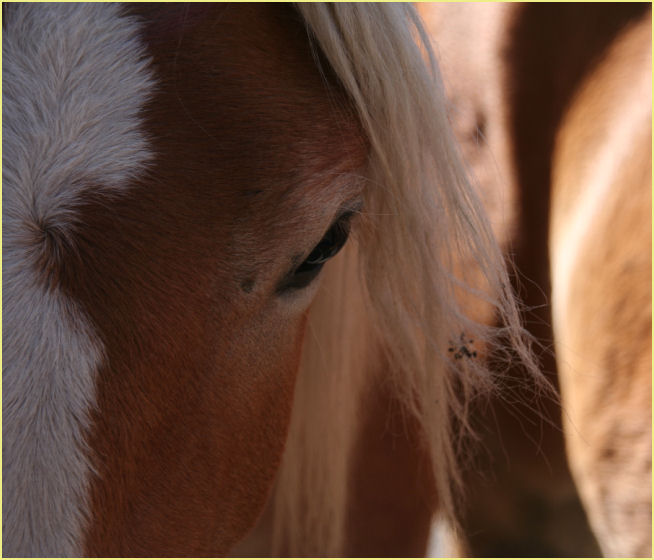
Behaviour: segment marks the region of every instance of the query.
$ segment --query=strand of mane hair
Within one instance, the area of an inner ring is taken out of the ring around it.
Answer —
[[[502,256],[458,152],[448,124],[442,83],[429,40],[412,5],[370,4],[307,4],[297,5],[316,49],[321,51],[351,99],[371,146],[365,204],[355,247],[349,247],[330,266],[310,315],[287,447],[275,489],[274,509],[273,554],[337,556],[344,552],[348,481],[361,397],[370,383],[389,383],[406,413],[415,419],[425,436],[441,509],[454,527],[460,461],[465,459],[465,441],[471,433],[466,414],[477,395],[495,388],[496,373],[491,373],[481,354],[504,353],[507,362],[519,360],[534,378],[534,388],[548,389],[534,361]],[[446,349],[463,333],[477,344],[479,359],[456,360]],[[503,327],[491,328],[475,319],[475,308],[489,306]],[[381,369],[386,378],[374,377]],[[378,368],[380,359],[389,366]]]

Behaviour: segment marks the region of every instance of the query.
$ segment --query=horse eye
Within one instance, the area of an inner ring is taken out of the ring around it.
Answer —
[[[283,291],[303,288],[309,285],[317,276],[325,263],[339,252],[346,242],[348,238],[350,229],[350,222],[353,212],[346,212],[335,221],[320,241],[314,248],[306,259],[295,269],[289,274],[280,287],[278,291]]]

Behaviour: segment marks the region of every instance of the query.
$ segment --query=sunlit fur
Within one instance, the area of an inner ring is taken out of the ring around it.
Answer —
[[[82,520],[87,512],[85,496],[89,467],[82,438],[95,400],[94,381],[104,349],[86,315],[77,302],[56,288],[58,261],[74,243],[77,204],[82,193],[90,188],[109,194],[121,190],[150,157],[146,142],[139,130],[138,113],[152,85],[134,20],[119,18],[116,5],[65,5],[29,6],[10,12],[11,25],[3,32],[3,480],[3,554],[8,555],[81,555],[80,538]],[[97,70],[109,64],[114,71],[107,74]],[[78,61],[70,75],[70,60]]]
[[[523,335],[502,258],[468,180],[448,128],[440,79],[430,47],[411,5],[373,4],[300,4],[299,8],[314,38],[354,102],[372,147],[364,219],[360,236],[359,272],[366,300],[369,325],[342,324],[346,310],[351,309],[348,298],[356,298],[350,287],[335,289],[327,281],[320,297],[329,298],[329,304],[313,306],[298,385],[287,450],[276,490],[273,553],[336,555],[342,550],[346,510],[347,471],[357,399],[364,384],[366,354],[375,354],[378,344],[390,365],[390,379],[368,379],[368,383],[391,383],[405,405],[406,413],[415,416],[425,431],[442,508],[453,514],[452,481],[457,482],[460,437],[467,431],[466,412],[477,391],[491,388],[494,380],[482,361],[455,362],[446,349],[463,331],[493,350],[507,344],[510,354],[538,377]],[[480,326],[467,318],[456,299],[461,290],[493,305],[505,328],[495,330]],[[415,39],[428,54],[431,64],[426,68]],[[470,268],[481,271],[481,278],[463,273]],[[342,274],[353,274],[343,265]]]
[[[551,242],[553,323],[564,411],[565,434],[570,465],[602,552],[609,557],[651,557],[651,358],[651,120],[651,13],[645,13],[640,21],[625,28],[595,70],[586,79],[573,102],[559,132],[554,159]]]

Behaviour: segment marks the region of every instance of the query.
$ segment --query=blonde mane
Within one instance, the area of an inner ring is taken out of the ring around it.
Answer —
[[[358,238],[326,271],[321,292],[312,308],[297,387],[289,440],[274,494],[273,554],[334,556],[343,553],[348,474],[361,396],[368,383],[386,383],[392,386],[404,408],[422,427],[431,458],[440,504],[446,516],[453,520],[462,438],[470,431],[466,418],[472,398],[495,385],[494,376],[481,359],[457,359],[447,349],[462,333],[474,340],[480,354],[503,352],[507,360],[521,361],[537,380],[541,379],[520,320],[502,256],[461,161],[449,127],[442,84],[429,41],[414,8],[408,4],[297,4],[310,33],[352,100],[370,144],[368,182]],[[475,306],[492,306],[502,328],[487,327],[473,318]],[[390,379],[375,378],[373,360],[385,360]]]

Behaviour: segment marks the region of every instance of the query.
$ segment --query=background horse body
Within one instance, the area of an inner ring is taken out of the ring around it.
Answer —
[[[478,457],[477,471],[466,474],[467,491],[475,497],[462,512],[466,551],[474,556],[579,556],[599,553],[580,507],[582,503],[602,552],[609,556],[651,556],[651,10],[644,4],[552,5],[433,5],[419,6],[434,40],[444,76],[454,128],[481,190],[481,194],[499,240],[517,266],[516,288],[529,310],[525,324],[545,348],[540,357],[544,372],[561,385],[563,410],[547,401],[533,410],[520,387],[508,388],[490,407],[480,407],[476,425],[488,452]]]
[[[425,63],[414,41],[422,32],[410,5],[198,5],[33,4],[3,6],[3,306],[3,552],[7,555],[226,555],[252,529],[275,483],[270,551],[303,554],[384,553],[417,554],[423,551],[435,498],[452,514],[451,486],[457,472],[458,437],[477,387],[493,385],[482,360],[456,361],[446,348],[464,332],[492,351],[509,347],[537,375],[522,336],[502,258],[460,164],[449,132],[438,74]],[[483,277],[481,299],[492,302],[508,327],[496,332],[464,316],[457,295],[467,279],[474,289]],[[318,280],[322,265],[344,245],[351,227],[357,239]],[[455,268],[460,261],[475,264],[469,278]]]

